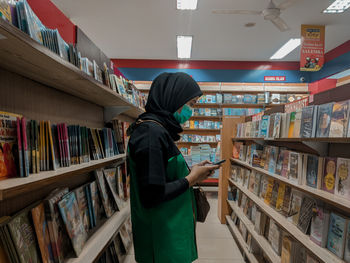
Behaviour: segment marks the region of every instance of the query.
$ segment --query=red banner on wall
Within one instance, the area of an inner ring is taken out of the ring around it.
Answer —
[[[301,25],[301,44],[300,67],[300,71],[319,71],[322,67],[324,63],[325,34],[325,26],[313,25]]]

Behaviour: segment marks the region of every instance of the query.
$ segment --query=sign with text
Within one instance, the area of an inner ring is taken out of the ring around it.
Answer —
[[[322,67],[324,63],[325,36],[325,26],[315,25],[301,25],[301,43],[300,66],[300,71],[319,71]]]
[[[308,106],[309,102],[309,97],[305,97],[305,98],[298,100],[297,101],[285,104],[284,108],[285,106],[284,112],[287,113],[294,112],[307,106]]]
[[[286,76],[264,76],[264,81],[286,81]]]

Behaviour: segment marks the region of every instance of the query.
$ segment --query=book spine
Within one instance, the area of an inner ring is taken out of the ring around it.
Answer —
[[[49,145],[50,147],[49,136],[49,126],[47,121],[45,121],[45,143],[46,159],[46,166],[47,170],[50,170],[50,149]]]
[[[31,156],[32,158],[32,173],[36,173],[37,172],[36,167],[36,151],[35,136],[35,124],[33,120],[31,122],[30,120],[31,130],[31,138],[32,152]]]
[[[70,166],[71,162],[70,155],[70,150],[68,146],[69,146],[68,141],[68,133],[67,126],[64,122],[63,124],[63,134],[64,142],[66,153],[67,162],[67,166]]]
[[[316,133],[317,121],[318,111],[318,107],[316,104],[313,108],[312,126],[312,133],[311,137],[313,138],[316,137]]]
[[[29,156],[28,148],[27,133],[27,129],[26,131],[27,125],[26,120],[24,117],[21,119],[22,129],[22,135],[23,141],[22,139],[23,149],[23,158],[24,166],[23,175],[24,177],[28,177],[29,175],[29,161],[28,154]]]
[[[39,173],[40,171],[40,150],[39,146],[40,140],[39,129],[37,121],[34,121],[35,131],[35,150],[36,166],[36,173]]]
[[[17,128],[17,134],[18,146],[19,164],[20,177],[24,177],[23,162],[23,153],[22,146],[21,129],[21,121],[19,117],[17,117],[17,124],[16,122]]]
[[[51,155],[51,159],[52,165],[53,170],[56,170],[57,169],[56,164],[55,153],[54,149],[54,145],[52,133],[51,124],[49,120],[48,122],[48,129],[49,135],[50,147],[49,147],[51,151],[50,150]]]
[[[317,189],[321,189],[322,187],[323,170],[325,161],[325,158],[323,157],[319,157],[318,160],[318,164],[317,181]]]

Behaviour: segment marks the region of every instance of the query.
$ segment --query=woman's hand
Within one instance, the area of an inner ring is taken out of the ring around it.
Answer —
[[[193,166],[191,171],[189,175],[185,178],[188,180],[190,187],[196,184],[201,182],[206,179],[211,175],[213,174],[215,170],[219,169],[221,167],[218,165],[207,165],[205,164],[210,164],[212,163],[208,161],[204,161],[194,166]]]

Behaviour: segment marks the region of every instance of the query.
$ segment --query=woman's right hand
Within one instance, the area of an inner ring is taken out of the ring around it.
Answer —
[[[191,171],[189,175],[185,178],[188,180],[189,184],[190,187],[196,184],[201,182],[206,179],[216,170],[220,168],[220,166],[218,165],[196,165],[194,166],[193,166]]]

